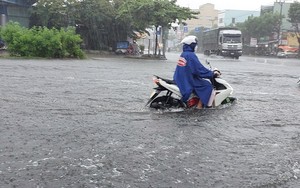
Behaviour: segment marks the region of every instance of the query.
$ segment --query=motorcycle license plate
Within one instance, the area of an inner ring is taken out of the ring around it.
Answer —
[[[156,92],[154,91],[153,90],[150,96],[150,99],[154,96]]]
[[[161,91],[159,90],[155,90],[151,93],[149,101],[150,100],[152,100],[159,95]]]
[[[146,104],[146,106],[161,92],[159,91],[153,91],[150,96],[150,98]]]
[[[153,91],[150,96],[150,100],[151,99],[157,96],[158,93],[161,93],[157,91]]]

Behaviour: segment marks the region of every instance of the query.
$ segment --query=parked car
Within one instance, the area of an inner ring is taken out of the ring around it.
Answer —
[[[280,58],[296,58],[298,54],[298,52],[292,51],[280,51],[277,53],[277,57]]]

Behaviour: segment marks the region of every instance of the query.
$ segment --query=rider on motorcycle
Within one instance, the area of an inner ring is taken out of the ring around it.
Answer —
[[[196,55],[195,51],[198,41],[196,36],[186,36],[181,42],[183,45],[183,50],[177,63],[176,69],[173,77],[182,95],[182,101],[187,103],[188,107],[196,106],[197,108],[210,107],[213,105],[214,95],[215,97],[215,92],[211,83],[207,80],[205,78],[211,79],[213,76],[218,77],[221,73],[218,71],[212,71],[203,66]]]

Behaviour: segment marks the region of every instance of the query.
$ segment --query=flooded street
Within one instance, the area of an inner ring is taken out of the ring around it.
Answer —
[[[152,74],[171,79],[173,75],[179,54],[169,53],[166,60],[159,61],[116,57],[110,58],[96,57],[85,60],[34,60],[0,59],[0,77],[1,81],[0,110],[0,187],[32,188],[65,187],[79,187],[90,188],[94,187],[135,188],[190,188],[195,187],[230,188],[234,187],[245,188],[259,187],[268,188],[296,188],[300,186],[300,88],[297,84],[300,73],[300,61],[293,59],[281,59],[246,57],[235,60],[210,57],[210,63],[222,71],[222,77],[230,83],[234,90],[233,96],[238,99],[235,105],[224,108],[177,112],[164,112],[151,110],[144,107],[153,88]],[[200,61],[204,62],[206,57],[199,54]]]

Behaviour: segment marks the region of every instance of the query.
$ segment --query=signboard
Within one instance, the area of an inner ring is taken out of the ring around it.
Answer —
[[[196,27],[195,30],[196,33],[199,33],[200,31],[200,27]]]
[[[156,33],[159,37],[161,34],[161,27],[158,27]]]
[[[250,41],[250,45],[251,47],[255,47],[257,44],[257,39],[255,38],[251,38]]]
[[[188,27],[186,26],[183,27],[183,32],[186,33],[188,32]]]
[[[288,41],[286,40],[280,40],[280,44],[283,45],[288,45]]]

